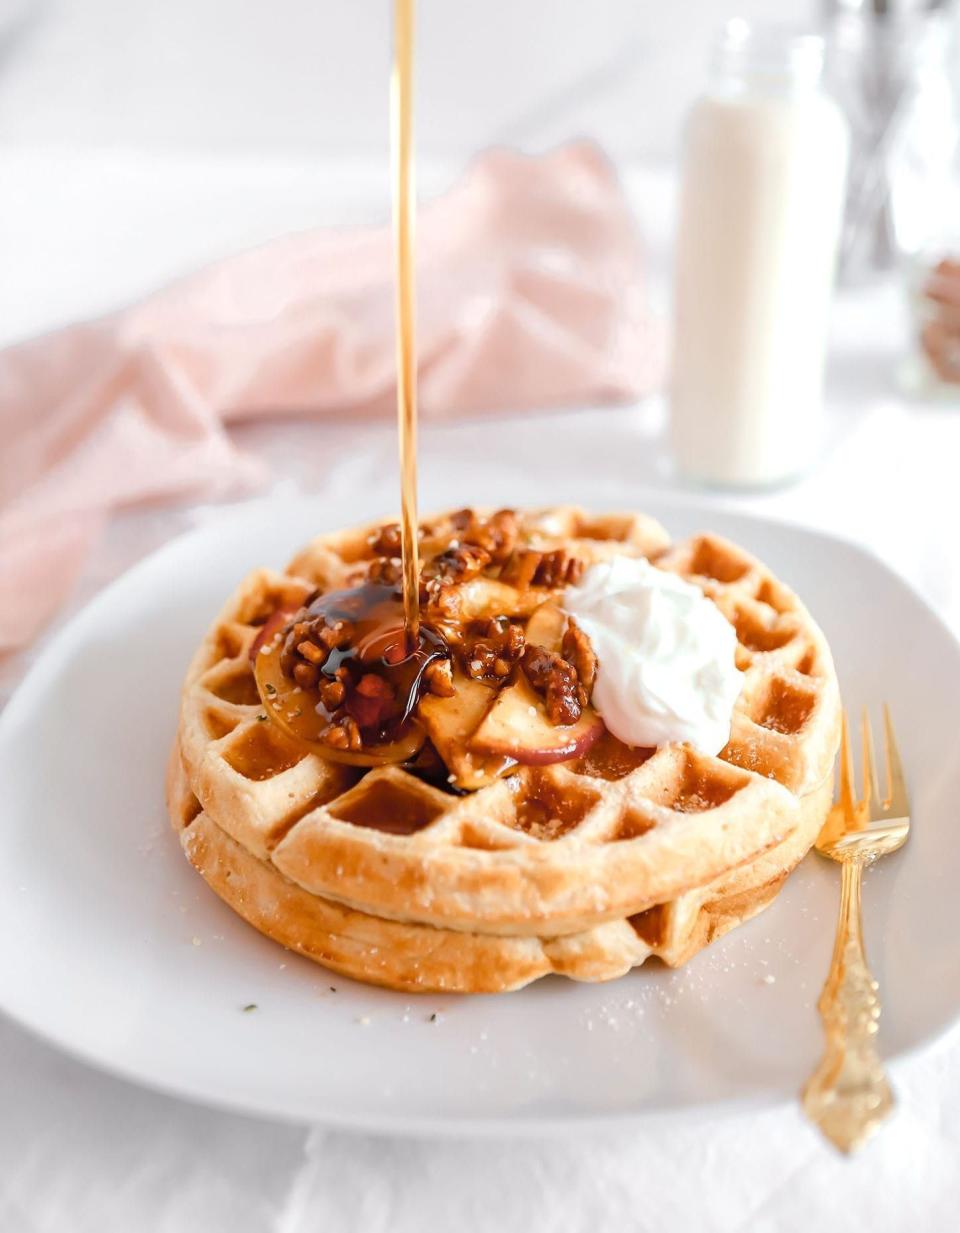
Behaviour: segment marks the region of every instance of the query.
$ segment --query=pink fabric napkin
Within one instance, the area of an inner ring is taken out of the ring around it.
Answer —
[[[262,464],[233,447],[227,426],[241,419],[274,415],[353,415],[392,412],[395,374],[391,237],[388,228],[297,233],[223,261],[105,319],[75,326],[0,352],[0,652],[28,641],[70,591],[92,540],[112,508],[148,499],[219,495],[264,480]],[[634,399],[654,387],[661,372],[661,334],[645,303],[640,237],[611,167],[596,148],[582,141],[533,159],[500,149],[480,155],[450,192],[422,209],[418,229],[420,411],[427,417]]]

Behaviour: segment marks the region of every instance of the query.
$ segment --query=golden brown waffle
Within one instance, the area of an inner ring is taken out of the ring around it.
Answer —
[[[525,769],[463,798],[449,795],[395,766],[366,773],[304,753],[263,717],[247,654],[261,624],[279,606],[295,606],[314,590],[351,584],[366,568],[371,527],[319,538],[296,558],[284,576],[258,570],[242,584],[208,635],[187,673],[179,735],[188,779],[207,816],[259,861],[267,861],[305,891],[382,918],[487,934],[547,936],[578,933],[601,922],[623,920],[715,881],[783,844],[801,825],[799,800],[816,792],[829,777],[838,738],[839,703],[831,656],[822,635],[794,594],[741,549],[710,535],[673,547],[658,524],[636,515],[591,516],[563,507],[524,516],[526,542],[546,550],[562,546],[589,562],[619,551],[646,555],[702,587],[736,626],[745,681],[728,746],[717,759],[669,746],[632,765],[604,765],[601,746],[579,762]],[[373,805],[380,814],[413,810],[426,824],[409,835],[387,834],[353,822]],[[479,585],[469,595],[480,611],[489,600]]]
[[[188,859],[218,895],[252,926],[280,943],[348,977],[414,992],[505,992],[552,973],[591,982],[615,979],[653,955],[672,966],[683,964],[708,943],[759,912],[773,900],[787,876],[811,846],[832,800],[832,775],[820,788],[800,800],[798,825],[778,846],[709,884],[632,917],[598,924],[580,932],[556,937],[490,935],[379,918],[309,893],[285,877],[269,859],[259,859],[216,823],[191,790],[176,746],[166,783],[170,815]]]

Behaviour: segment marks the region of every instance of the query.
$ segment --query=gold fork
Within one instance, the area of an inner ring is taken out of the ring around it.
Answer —
[[[803,1110],[833,1144],[847,1153],[860,1146],[888,1115],[895,1102],[874,1044],[880,1012],[877,984],[867,964],[862,933],[861,906],[861,877],[864,867],[905,844],[910,829],[909,802],[889,710],[883,706],[886,765],[886,795],[881,797],[877,786],[876,763],[868,713],[864,708],[862,721],[863,785],[861,799],[855,800],[854,775],[846,711],[843,715],[839,795],[814,845],[821,855],[842,863],[841,902],[830,971],[818,1003],[826,1037],[824,1056],[802,1092]]]

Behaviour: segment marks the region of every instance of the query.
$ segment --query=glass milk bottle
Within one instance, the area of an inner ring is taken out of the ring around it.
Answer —
[[[679,472],[696,481],[723,486],[764,486],[789,478],[806,468],[820,443],[822,384],[829,308],[843,204],[848,142],[843,113],[821,88],[824,42],[817,36],[791,34],[738,20],[727,24],[715,48],[712,81],[688,117],[675,275],[674,350],[671,388],[671,438]]]

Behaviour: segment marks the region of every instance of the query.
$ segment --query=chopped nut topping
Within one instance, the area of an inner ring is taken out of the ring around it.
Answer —
[[[459,588],[455,585],[442,587],[435,595],[429,596],[430,602],[440,621],[449,629],[458,627],[461,622],[461,608],[462,598]]]
[[[461,583],[480,574],[492,560],[489,552],[483,548],[472,544],[464,543],[453,545],[426,563],[422,571],[422,576],[428,596],[439,592],[442,587],[455,583]]]
[[[353,627],[348,621],[338,620],[330,624],[326,624],[316,629],[313,634],[313,638],[329,650],[349,645],[354,633]]]
[[[486,519],[480,519],[470,511],[470,521],[461,533],[463,542],[478,546],[488,552],[492,561],[499,563],[506,561],[513,552],[517,541],[519,530],[515,510],[501,509]]]
[[[597,658],[588,637],[573,619],[569,619],[568,625],[563,637],[561,648],[562,657],[573,665],[577,672],[580,681],[589,696],[592,692],[596,677],[597,667]]]
[[[589,699],[588,692],[580,681],[576,668],[561,656],[540,646],[528,645],[522,658],[523,668],[534,690],[543,697],[548,718],[555,726],[568,726],[578,721]]]
[[[534,588],[557,590],[577,580],[585,565],[559,537],[538,548],[526,547],[516,512],[504,508],[487,517],[467,508],[419,530],[423,564],[420,577],[423,622],[416,647],[401,631],[399,602],[402,583],[401,530],[397,523],[383,523],[368,536],[369,548],[349,574],[343,596],[317,592],[310,605],[290,616],[276,636],[280,668],[300,690],[309,692],[297,714],[304,714],[305,740],[326,742],[332,750],[359,751],[402,743],[407,723],[425,692],[442,699],[455,697],[455,671],[496,688],[513,682],[521,665],[555,725],[576,724],[588,702],[598,667],[587,636],[571,621],[563,636],[560,653],[527,643],[525,629],[533,595],[518,599],[502,582],[521,592]],[[491,619],[474,619],[490,611],[504,613]]]
[[[469,508],[464,508],[449,515],[450,523],[456,531],[462,532],[475,522],[476,516],[473,510]]]
[[[327,648],[320,646],[313,642],[306,639],[298,643],[296,649],[298,654],[312,664],[319,666],[323,664],[327,658],[328,652]]]
[[[380,557],[373,560],[370,564],[368,572],[369,581],[388,586],[398,586],[402,581],[402,560],[398,557]]]
[[[370,765],[418,751],[423,735],[408,722],[421,696],[427,689],[441,697],[454,694],[448,646],[431,624],[424,620],[416,640],[403,633],[401,596],[390,588],[370,584],[364,578],[355,586],[318,596],[312,605],[292,614],[275,637],[280,646],[278,661],[270,664],[271,672],[279,668],[288,685],[281,690],[279,679],[260,683],[264,698],[291,699],[286,707],[273,700],[270,717],[289,729],[294,738],[309,744],[319,742],[339,751],[370,753]],[[296,703],[291,702],[293,693],[301,695]],[[486,556],[474,547],[470,554]]]
[[[583,573],[584,565],[580,558],[570,555],[566,549],[560,548],[547,552],[529,549],[516,551],[507,562],[501,574],[501,579],[523,590],[530,586],[536,586],[555,589],[577,582]]]
[[[345,686],[341,681],[333,680],[323,685],[320,689],[320,699],[326,710],[332,712],[342,705],[346,694]]]
[[[523,627],[503,616],[492,619],[484,625],[476,636],[468,639],[464,648],[464,664],[467,674],[476,679],[502,680],[509,676],[514,665],[524,653],[525,637]]]
[[[348,716],[333,723],[325,730],[322,736],[323,742],[334,748],[343,750],[360,751],[362,747],[362,740],[359,728],[355,720]]]
[[[507,509],[500,510],[486,518],[478,515],[473,509],[466,508],[450,515],[450,524],[459,542],[482,548],[489,553],[492,561],[501,565],[512,553],[517,541],[519,530],[515,511]]]
[[[292,672],[292,677],[300,687],[307,689],[315,688],[319,680],[319,668],[314,665],[302,662],[294,665]]]
[[[390,523],[382,526],[370,536],[369,543],[374,555],[380,557],[399,557],[401,553],[401,529],[399,523]]]
[[[533,585],[555,588],[569,585],[578,581],[583,572],[583,562],[579,558],[569,555],[566,549],[561,548],[544,554],[536,569],[533,578]]]

